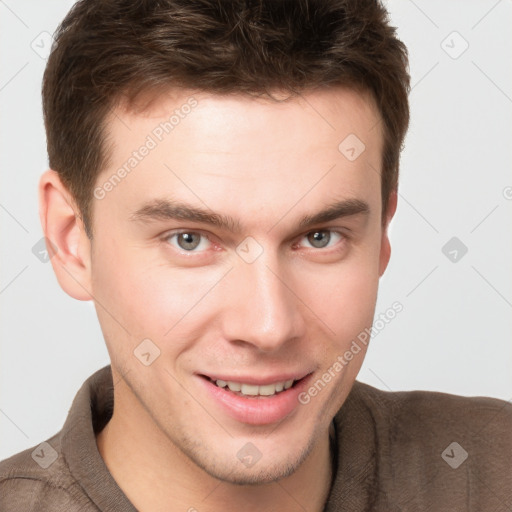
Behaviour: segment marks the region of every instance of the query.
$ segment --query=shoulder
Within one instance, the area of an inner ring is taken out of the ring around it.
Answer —
[[[78,482],[73,478],[65,461],[60,452],[60,439],[58,434],[46,441],[12,456],[0,462],[0,510],[7,512],[54,511],[63,511],[70,512],[91,510],[89,500],[84,500]]]
[[[412,391],[384,391],[363,383],[356,381],[351,394],[355,395],[367,405],[369,409],[379,416],[385,417],[390,421],[399,423],[404,421],[424,428],[424,420],[428,418],[429,424],[441,427],[457,427],[461,429],[486,428],[495,429],[510,429],[512,425],[512,403],[495,398],[479,396],[468,397],[439,392],[418,390]]]
[[[356,382],[351,394],[365,405],[377,425],[386,430],[386,434],[390,442],[402,442],[423,441],[419,445],[428,446],[451,439],[456,442],[464,441],[478,451],[485,451],[498,446],[510,453],[512,449],[512,404],[506,401],[489,397],[468,397],[432,391],[403,391],[395,392],[383,391],[363,383]]]
[[[487,397],[467,397],[433,391],[409,391],[391,392],[383,391],[357,381],[350,395],[367,410],[375,429],[380,472],[389,495],[400,496],[402,502],[419,505],[423,503],[452,503],[458,506],[464,504],[468,510],[480,510],[499,504],[499,500],[512,499],[512,404],[503,400]]]
[[[433,391],[405,391],[393,392],[383,391],[362,383],[358,383],[358,393],[375,415],[385,421],[397,439],[401,436],[421,435],[425,441],[445,434],[461,438],[477,440],[481,446],[487,439],[494,444],[500,442],[512,447],[512,403],[495,398],[479,396],[468,397]]]

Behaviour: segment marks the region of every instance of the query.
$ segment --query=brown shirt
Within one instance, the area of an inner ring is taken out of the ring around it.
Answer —
[[[333,480],[324,512],[345,511],[351,512],[462,511],[504,512],[512,510],[512,404],[500,400],[480,397],[470,398],[433,392],[385,392],[356,381],[348,398],[334,419]],[[97,449],[95,436],[110,419],[113,408],[112,374],[108,365],[90,377],[76,395],[63,429],[45,442],[0,462],[0,512],[72,512],[83,511],[128,512],[136,510],[111,476]]]

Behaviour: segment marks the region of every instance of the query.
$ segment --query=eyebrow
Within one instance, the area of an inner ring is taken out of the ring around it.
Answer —
[[[235,218],[177,201],[166,199],[156,199],[143,205],[129,216],[131,221],[151,222],[159,220],[176,220],[207,224],[235,233],[242,233],[242,227],[239,221]],[[370,212],[370,208],[367,202],[357,199],[344,199],[330,204],[322,210],[316,213],[303,216],[300,220],[298,226],[302,229],[346,217],[361,215],[367,216]]]

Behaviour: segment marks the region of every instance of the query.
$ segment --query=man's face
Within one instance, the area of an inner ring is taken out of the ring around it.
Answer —
[[[333,372],[333,365],[362,330],[372,325],[379,279],[388,261],[387,239],[381,223],[380,166],[382,146],[381,124],[372,104],[359,94],[344,90],[314,92],[284,103],[200,93],[189,96],[183,91],[162,99],[143,115],[118,109],[109,122],[112,157],[109,167],[98,178],[94,202],[91,265],[92,294],[111,358],[116,386],[116,411],[128,429],[142,424],[163,448],[173,446],[215,478],[239,483],[272,481],[294,472],[327,433],[331,420],[344,401],[362,364],[365,348],[340,370]],[[308,223],[312,216],[341,201],[343,216]],[[321,378],[325,385],[306,404],[298,400]],[[287,390],[255,386],[302,378]],[[239,459],[260,453],[262,458],[249,469]],[[187,208],[206,211],[211,217],[187,218]],[[233,390],[219,388],[210,378],[232,381]],[[104,185],[126,162],[128,171]],[[243,391],[276,394],[272,396],[240,396]],[[331,380],[321,377],[331,368]],[[236,393],[237,384],[249,384]]]

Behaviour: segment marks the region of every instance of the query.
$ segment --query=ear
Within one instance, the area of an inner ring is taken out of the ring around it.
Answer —
[[[396,189],[391,192],[389,196],[387,209],[385,222],[382,229],[381,247],[379,261],[379,277],[381,277],[387,268],[391,254],[391,248],[388,233],[389,224],[396,211],[397,205],[397,191]]]
[[[61,180],[57,172],[49,169],[41,176],[39,184],[39,213],[43,231],[46,238],[47,248],[53,268],[61,288],[69,295],[78,300],[92,300],[91,277],[91,243],[85,232],[79,211],[72,196]]]

